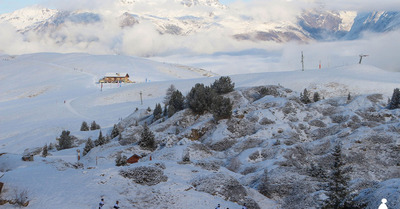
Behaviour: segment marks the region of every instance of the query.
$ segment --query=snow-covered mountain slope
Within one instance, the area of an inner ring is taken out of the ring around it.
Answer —
[[[52,141],[56,133],[63,129],[71,129],[67,126],[75,124],[79,126],[80,120],[102,120],[107,127],[117,119],[128,114],[134,106],[121,104],[137,102],[142,91],[145,102],[149,98],[162,96],[166,87],[175,80],[214,76],[215,74],[199,69],[178,65],[163,63],[159,63],[141,58],[109,55],[99,56],[84,54],[64,54],[42,53],[12,57],[3,55],[0,62],[1,70],[0,85],[2,90],[0,94],[2,116],[0,120],[2,134],[0,138],[2,145],[27,142],[34,144],[36,140],[26,140],[27,138],[45,140],[43,142]],[[129,73],[131,81],[136,82],[135,84],[123,84],[120,89],[118,84],[104,84],[102,93],[101,86],[97,82],[107,74],[116,72]],[[17,146],[15,151],[3,145],[1,152],[19,152],[23,151],[25,147]],[[168,82],[160,85],[162,87],[155,86],[147,89],[146,82]],[[134,86],[136,90],[132,91],[126,89]],[[37,121],[31,124],[26,121],[30,120]],[[109,112],[109,114],[101,114],[101,112]],[[44,124],[52,124],[51,128]],[[90,95],[97,95],[93,99]],[[76,103],[80,108],[76,109]]]
[[[387,12],[381,11],[383,12],[374,12],[362,13],[358,14],[354,21],[354,23],[351,29],[347,35],[346,33],[346,39],[356,39],[360,37],[364,32],[375,32],[375,33],[392,31],[400,29],[400,12]]]
[[[219,203],[224,207],[238,208],[245,202],[249,208],[315,208],[324,203],[325,182],[318,177],[318,167],[329,172],[330,154],[333,146],[339,141],[343,144],[346,165],[352,167],[349,188],[356,196],[356,203],[374,209],[383,197],[388,198],[388,205],[392,208],[398,207],[398,161],[399,110],[386,110],[387,99],[398,86],[399,73],[389,72],[370,66],[356,65],[332,69],[235,75],[231,77],[236,86],[235,91],[226,95],[233,101],[233,117],[215,124],[211,114],[197,116],[186,110],[177,113],[173,116],[153,122],[151,113],[145,109],[163,101],[166,90],[173,83],[184,95],[197,83],[211,84],[216,78],[201,75],[206,71],[136,58],[121,56],[98,56],[83,54],[63,54],[44,53],[18,56],[1,56],[0,147],[0,181],[5,183],[0,199],[11,200],[27,191],[28,208],[84,208],[96,208],[101,197],[105,198],[106,207],[112,206],[117,199],[123,208],[213,208]],[[85,142],[89,137],[94,140],[99,136],[99,130],[83,132],[78,130],[83,120],[89,123],[94,120],[101,125],[103,135],[109,135],[113,124],[118,124],[122,133],[108,144],[94,148],[76,164],[76,149],[84,150]],[[77,139],[74,148],[60,151],[50,150],[50,156],[44,158],[40,156],[40,148],[49,143],[56,144],[62,130],[69,130]],[[111,71],[126,71],[137,84],[105,84],[102,92],[96,81],[104,74]],[[136,143],[145,122],[149,124],[159,146],[154,152],[140,148]],[[129,173],[128,169],[150,169],[153,180],[146,180],[150,185],[156,181],[155,185],[149,186],[121,175],[121,170]],[[120,154],[129,157],[135,154],[145,156],[138,163],[125,167],[115,167],[115,159]],[[303,89],[320,93],[321,101],[306,105],[301,103],[298,98]],[[269,186],[267,197],[261,194],[259,185],[268,177]],[[22,153],[34,153],[34,162],[22,162]],[[181,162],[185,155],[189,156],[191,162]],[[1,208],[15,208],[7,203]]]
[[[367,65],[356,65],[320,70],[292,71],[235,75],[231,77],[236,86],[235,91],[226,95],[233,103],[233,114],[231,119],[215,123],[210,113],[198,117],[189,110],[180,111],[171,117],[153,121],[151,112],[146,110],[163,101],[167,88],[172,84],[185,95],[197,83],[208,85],[217,78],[202,75],[207,71],[124,56],[99,56],[83,54],[64,54],[43,53],[17,56],[1,56],[0,63],[0,130],[0,182],[6,183],[0,198],[9,200],[26,191],[29,202],[28,208],[82,208],[97,208],[98,201],[104,196],[107,208],[112,206],[117,199],[123,208],[214,208],[219,202],[223,207],[238,208],[245,202],[249,208],[316,208],[324,202],[326,183],[319,176],[318,169],[330,171],[330,151],[339,140],[343,145],[346,165],[353,168],[349,174],[352,180],[349,186],[359,204],[374,208],[385,195],[391,208],[398,208],[398,160],[399,110],[386,110],[387,99],[398,86],[399,73],[389,72]],[[76,164],[76,149],[83,150],[87,138],[97,139],[100,131],[79,131],[82,121],[90,123],[94,120],[101,125],[103,135],[109,135],[114,124],[118,124],[122,133],[109,143],[94,148]],[[69,130],[76,139],[74,148],[60,151],[50,150],[50,156],[44,158],[39,155],[44,144],[55,143],[63,130]],[[137,83],[127,85],[105,84],[102,92],[96,81],[109,71],[127,71]],[[158,148],[153,152],[142,148],[136,143],[145,121],[154,133]],[[145,156],[137,164],[121,167],[114,166],[118,154],[129,157],[135,154]],[[321,101],[306,105],[297,99],[304,88],[320,94]],[[156,185],[149,186],[120,174],[131,169],[138,169],[137,175],[146,172],[157,179],[146,178],[145,182]],[[267,197],[257,191],[266,178],[269,184]],[[21,162],[22,153],[34,153],[34,162]],[[182,162],[183,157],[188,154],[191,162]],[[15,208],[12,204],[6,203],[2,208]]]

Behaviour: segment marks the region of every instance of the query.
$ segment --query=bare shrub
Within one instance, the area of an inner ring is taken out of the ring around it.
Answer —
[[[224,151],[232,147],[236,142],[236,140],[232,139],[224,139],[222,140],[210,145],[210,149],[217,151]]]
[[[169,178],[166,176],[161,168],[149,166],[139,166],[141,167],[129,168],[131,169],[120,170],[119,174],[125,178],[127,178],[132,179],[134,182],[138,184],[152,186],[158,184],[162,182],[166,182]]]
[[[263,141],[264,140],[260,139],[250,137],[248,138],[244,141],[240,143],[239,142],[237,146],[235,146],[235,151],[240,152],[244,150],[260,146],[260,145]]]
[[[256,172],[258,168],[259,167],[253,166],[248,166],[250,167],[246,167],[241,173],[243,175],[245,175]]]
[[[29,203],[28,195],[28,191],[26,190],[14,190],[14,203],[20,206],[27,207]]]
[[[245,136],[251,135],[255,133],[256,132],[255,123],[251,123],[248,119],[244,118],[243,119],[237,118],[232,118],[232,119],[228,121],[227,126],[228,124],[228,128],[227,129],[237,137],[239,138]]]
[[[333,135],[339,132],[340,131],[340,127],[337,125],[334,126],[326,128],[319,128],[313,131],[312,130],[311,136],[315,139],[321,139],[325,137]]]
[[[323,121],[316,119],[315,120],[311,120],[309,123],[309,125],[317,127],[324,128],[327,126]]]
[[[334,107],[328,107],[323,109],[322,109],[321,113],[325,116],[329,116],[335,114],[336,112],[336,108]]]
[[[393,142],[393,138],[391,136],[385,135],[380,135],[375,134],[368,136],[363,139],[365,141],[369,141],[376,144],[389,144]]]
[[[204,176],[201,176],[191,181],[191,184],[195,187],[197,191],[204,192],[208,193],[212,195],[216,195],[220,196],[226,200],[234,202],[243,201],[247,193],[245,188],[234,178],[228,175],[218,173],[216,174],[212,174]]]
[[[346,122],[349,118],[349,116],[347,115],[331,115],[330,117],[333,123],[342,123]]]
[[[218,171],[220,169],[220,165],[216,162],[208,161],[198,161],[200,162],[196,162],[195,165],[201,167],[203,169],[214,171]]]
[[[372,102],[377,103],[382,100],[383,100],[383,95],[381,94],[373,94],[366,97]]]
[[[385,121],[385,117],[381,114],[376,112],[366,111],[357,111],[359,112],[355,112],[365,120],[369,121],[370,122],[377,122],[381,123]]]
[[[293,104],[292,102],[288,102],[284,105],[286,106],[282,108],[282,112],[286,115],[290,114],[291,113],[295,114],[296,112],[297,114],[297,109]]]
[[[272,120],[268,118],[262,118],[259,123],[261,125],[268,125],[275,124],[275,121]]]

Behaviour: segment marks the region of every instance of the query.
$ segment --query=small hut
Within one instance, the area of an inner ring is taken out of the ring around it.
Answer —
[[[142,157],[136,154],[134,154],[134,155],[129,158],[128,157],[127,163],[131,164],[136,163],[142,158]]]
[[[99,83],[119,83],[121,82],[129,83],[133,82],[129,80],[129,76],[130,77],[128,73],[106,73],[105,77],[99,81],[101,82]]]

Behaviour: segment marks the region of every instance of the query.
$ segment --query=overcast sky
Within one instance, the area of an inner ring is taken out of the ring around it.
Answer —
[[[345,10],[370,11],[377,11],[381,10],[392,11],[400,11],[400,4],[399,0],[333,0],[220,0],[221,3],[228,5],[245,2],[255,6],[259,7],[260,3],[265,4],[278,4],[280,3],[285,4],[292,3],[295,5],[305,5],[309,3],[313,3],[318,2],[326,7],[330,9]],[[62,5],[69,4],[72,2],[69,0],[0,0],[0,13],[6,13],[14,11],[18,9],[37,4],[50,5],[58,5],[59,2],[61,6]],[[110,1],[108,0],[83,0],[87,6],[91,4],[96,5],[103,1]]]

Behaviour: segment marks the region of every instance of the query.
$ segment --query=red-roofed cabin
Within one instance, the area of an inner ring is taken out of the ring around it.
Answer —
[[[142,157],[136,154],[134,154],[134,155],[129,158],[128,157],[127,163],[131,164],[136,163],[142,158]]]

